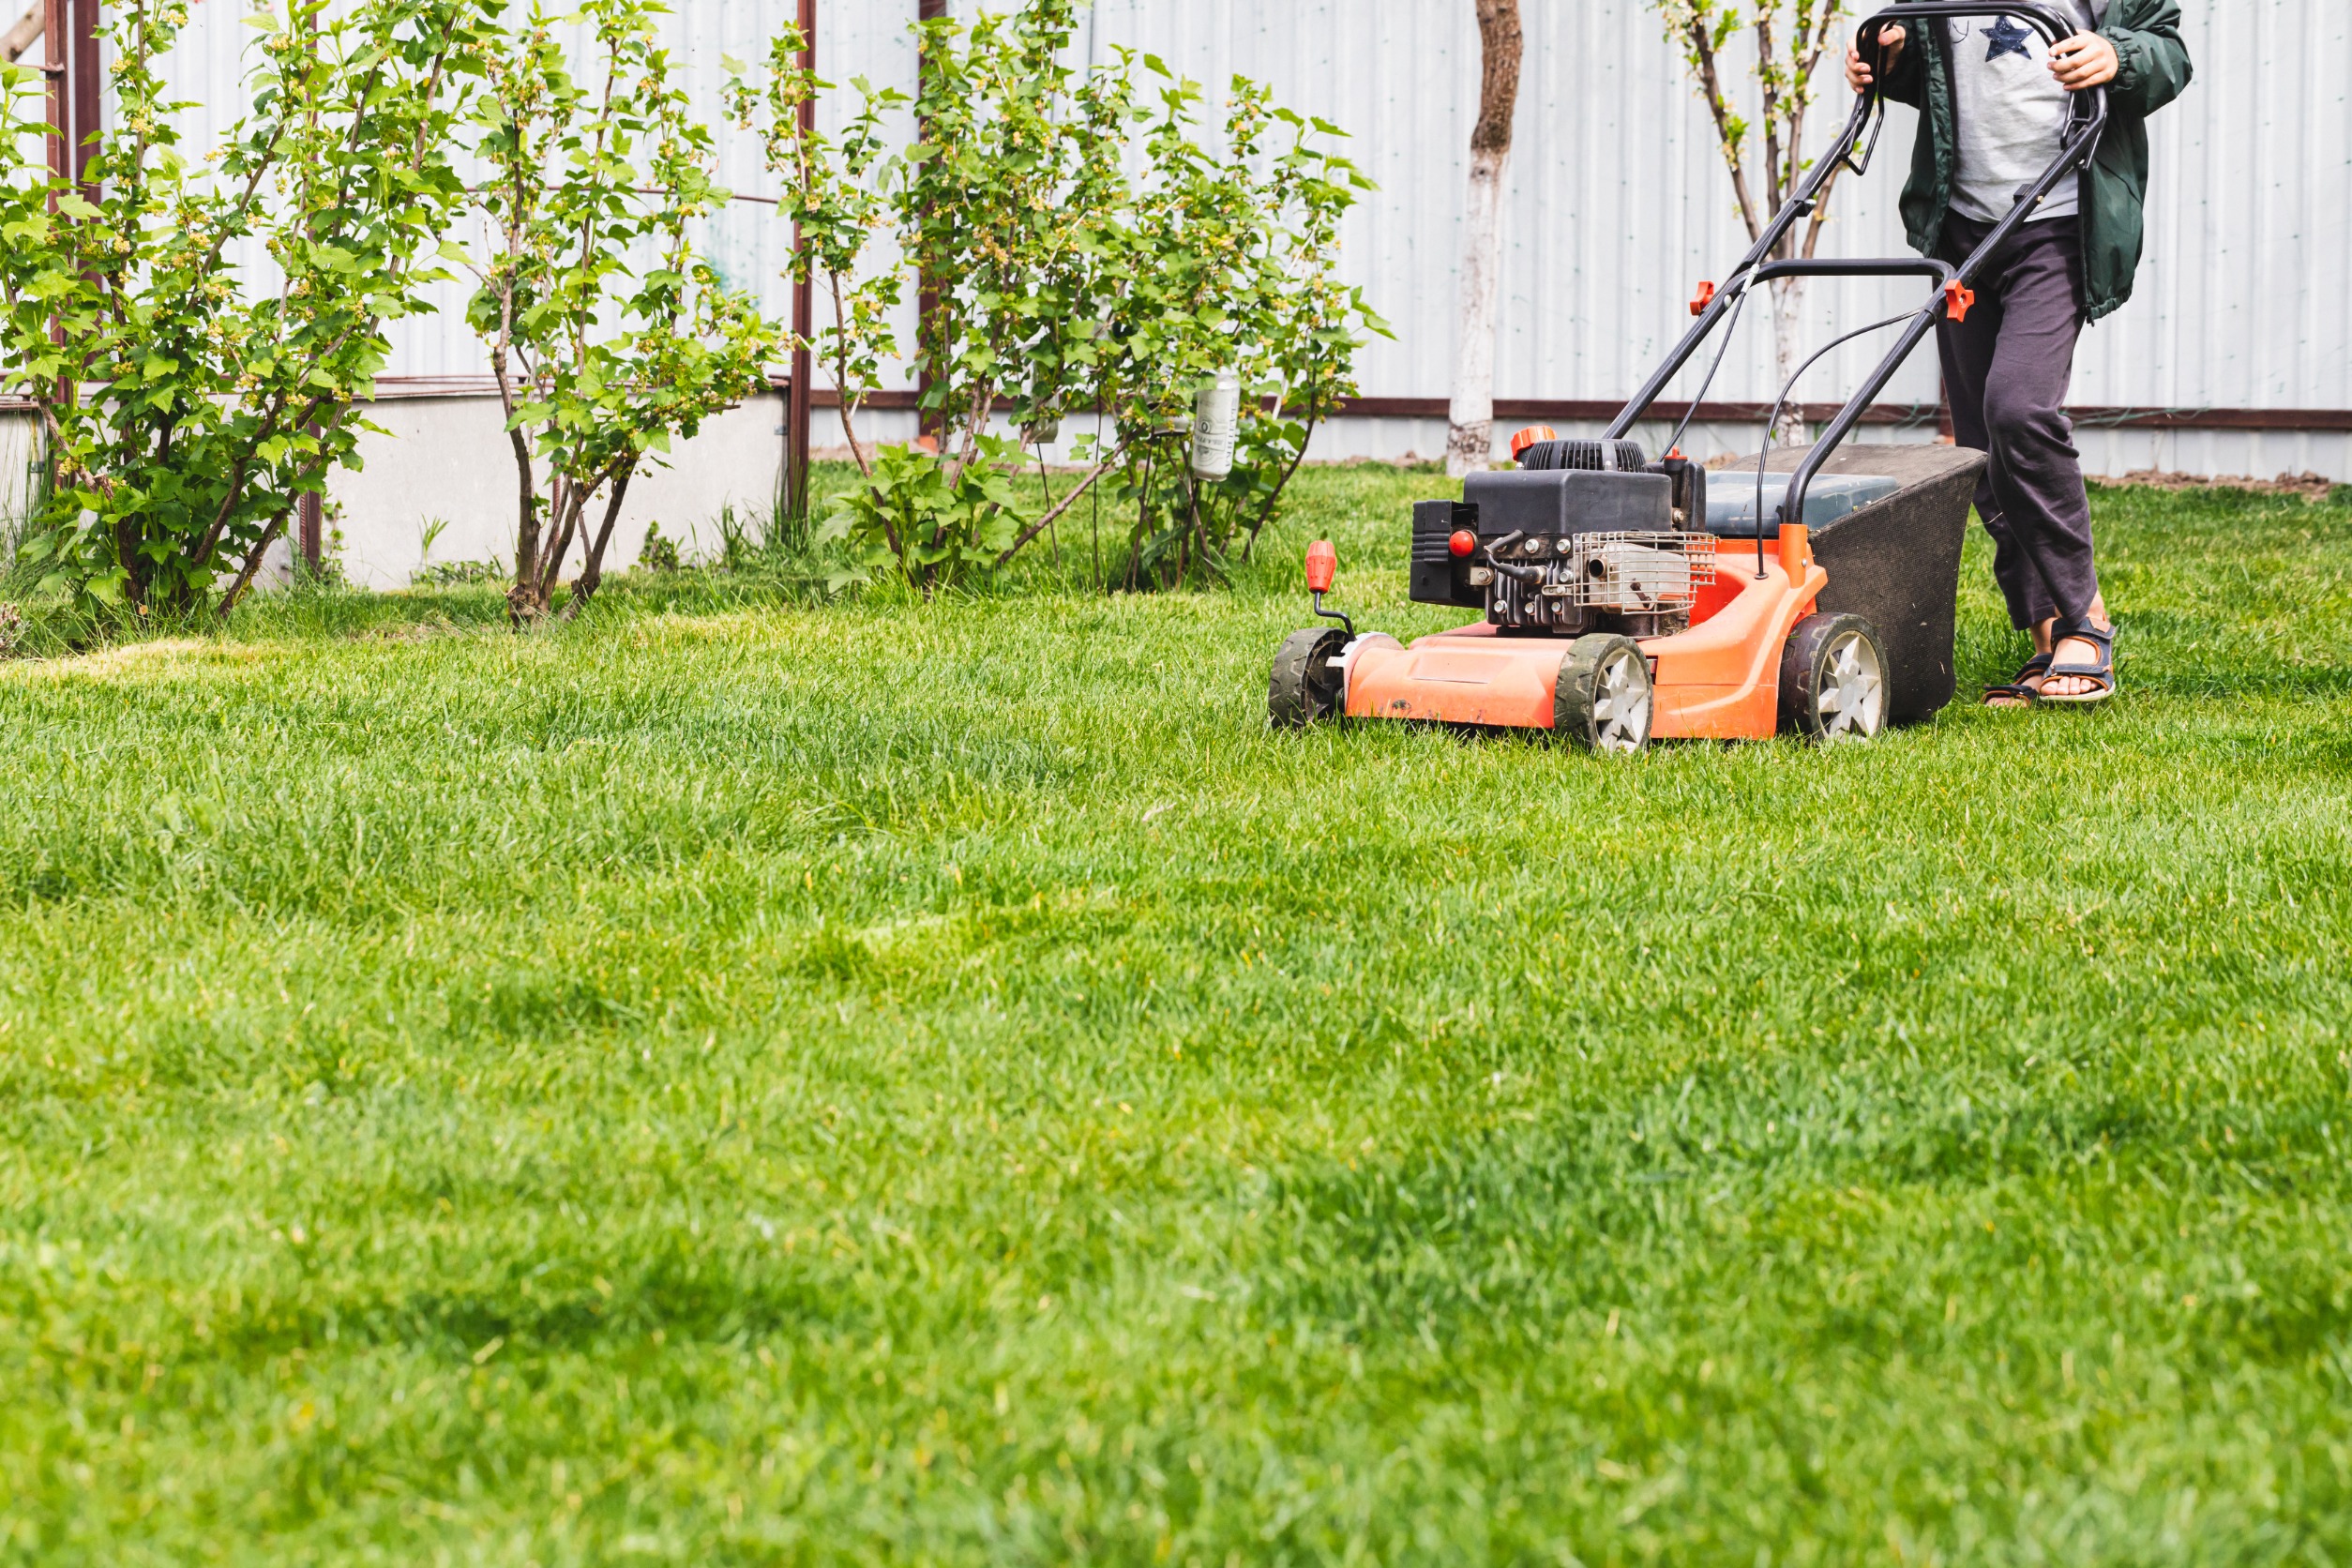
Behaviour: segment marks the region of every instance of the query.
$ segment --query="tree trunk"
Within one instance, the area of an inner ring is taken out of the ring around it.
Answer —
[[[37,0],[0,38],[0,58],[13,64],[43,35],[47,8]]]
[[[1775,367],[1773,391],[1777,395],[1782,387],[1788,386],[1802,359],[1802,309],[1804,280],[1798,278],[1774,279],[1770,285],[1772,310]],[[1783,407],[1771,437],[1775,445],[1800,445],[1807,439],[1808,428],[1802,410],[1803,387],[1793,385],[1787,394],[1790,402]]]
[[[612,479],[607,506],[599,528],[588,541],[585,560],[573,586],[573,593],[565,607],[565,619],[577,619],[600,585],[603,560],[624,502],[635,465],[632,461]]]
[[[1501,243],[1502,200],[1521,63],[1522,38],[1516,0],[1475,0],[1483,51],[1479,116],[1472,134],[1465,212],[1459,325],[1449,412],[1447,471],[1455,477],[1488,465],[1492,457],[1493,384]]]
[[[249,587],[263,564],[269,547],[281,534],[288,513],[282,510],[272,518],[249,551],[237,576],[221,598],[217,611],[218,618],[225,621]]]
[[[531,441],[527,432],[513,424],[515,399],[508,374],[507,352],[503,340],[493,347],[491,358],[516,471],[518,507],[513,581],[508,596],[510,622],[519,626],[535,618],[531,586],[537,572],[539,527],[535,476]],[[511,293],[502,304],[502,310],[512,313]]]

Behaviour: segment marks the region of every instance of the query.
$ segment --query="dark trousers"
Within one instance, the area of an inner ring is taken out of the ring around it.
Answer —
[[[2026,628],[2056,616],[2083,617],[2099,594],[2088,496],[2070,422],[2062,413],[2082,319],[2080,234],[2078,219],[2071,216],[2020,226],[1974,285],[1977,300],[1964,322],[1938,324],[1939,355],[1958,445],[1989,453],[1990,461],[1976,491],[1976,508],[1995,544],[1995,571],[2015,626]],[[1938,249],[1940,258],[1957,265],[1993,227],[1948,213]]]

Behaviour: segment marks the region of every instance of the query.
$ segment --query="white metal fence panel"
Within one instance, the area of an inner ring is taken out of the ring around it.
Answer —
[[[2352,407],[2352,9],[2331,0],[2189,0],[2187,32],[2198,76],[2186,98],[2155,118],[2148,259],[2133,303],[2087,337],[2076,388],[2077,402],[2188,407]],[[1687,321],[1681,301],[1746,246],[1711,128],[1654,10],[1641,0],[1532,0],[1522,8],[1528,53],[1516,125],[1505,240],[1510,272],[1497,392],[1503,397],[1607,398],[1627,391]],[[1164,0],[1100,0],[1097,49],[1119,43],[1152,50],[1207,83],[1237,70],[1270,81],[1282,99],[1350,129],[1355,155],[1380,186],[1349,231],[1349,268],[1398,333],[1364,356],[1364,390],[1385,396],[1441,396],[1450,366],[1460,190],[1477,91],[1478,41],[1470,6],[1440,0],[1300,0],[1175,6]],[[1896,206],[1917,116],[1896,108],[1869,178],[1841,182],[1824,253],[1892,255],[1905,249]],[[1816,334],[1896,308],[1911,285],[1871,282],[1816,287],[1809,311]],[[1761,322],[1742,329],[1755,349],[1727,363],[1716,396],[1750,401],[1771,394]],[[1806,143],[1817,151],[1850,100],[1825,68]],[[1807,389],[1816,400],[1860,376],[1872,350],[1839,350]],[[1923,353],[1891,395],[1933,399],[1935,377]]]
[[[774,196],[774,178],[764,170],[758,139],[734,128],[726,118],[723,98],[730,59],[761,80],[770,39],[797,13],[794,0],[682,0],[663,26],[674,68],[717,140],[719,177],[731,189],[750,196]],[[177,116],[184,149],[194,160],[221,141],[244,112],[243,71],[258,35],[234,5],[216,0],[193,8],[190,22],[163,68],[187,108]],[[821,7],[820,70],[844,87],[858,74],[912,91],[916,53],[906,25],[913,7],[826,0]],[[790,288],[780,276],[790,253],[790,231],[771,204],[741,201],[714,216],[704,227],[705,252],[731,284],[757,287],[770,309],[781,318],[790,312]],[[434,291],[438,312],[396,324],[390,375],[440,377],[488,373],[487,355],[461,315],[469,285],[452,282]],[[460,239],[477,241],[474,219]]]
[[[2352,408],[2352,10],[2338,0],[2186,0],[2197,80],[2185,98],[2155,119],[2148,255],[2133,303],[2086,336],[2073,397],[2079,404],[2181,408]],[[1711,131],[1681,63],[1647,0],[1525,0],[1527,59],[1511,173],[1505,300],[1497,391],[1502,398],[1610,399],[1626,393],[1688,320],[1683,303],[1698,279],[1717,277],[1746,244]],[[1478,84],[1477,34],[1469,0],[1100,0],[1086,24],[1092,58],[1122,46],[1153,53],[1221,95],[1234,71],[1267,81],[1280,101],[1347,128],[1349,153],[1378,184],[1347,228],[1345,266],[1396,333],[1365,351],[1360,379],[1369,396],[1434,398],[1445,393],[1452,355],[1461,179]],[[715,123],[727,55],[755,67],[792,0],[682,0],[669,28],[679,64]],[[821,0],[820,68],[837,83],[857,75],[912,87],[913,0]],[[238,53],[251,37],[235,8],[202,5],[171,67],[196,103],[187,129],[197,149],[236,114]],[[1907,164],[1914,116],[1895,109],[1871,176],[1841,185],[1825,253],[1895,254],[1904,248],[1894,201]],[[780,314],[785,232],[770,207],[741,203],[711,224],[711,254],[732,280],[758,283]],[[2322,467],[2344,462],[2343,437],[2255,438],[2201,433],[2114,440],[2184,466],[2299,453]],[[400,325],[394,373],[439,375],[481,371],[481,351],[454,309]],[[1814,339],[1898,308],[1914,283],[1815,283],[1807,307]],[[1755,401],[1770,396],[1769,324],[1754,311],[1712,396]],[[1838,397],[1876,355],[1866,342],[1833,353],[1802,388],[1811,401]],[[738,190],[772,190],[748,137],[722,128],[723,174]],[[1892,401],[1929,401],[1937,395],[1932,355],[1922,352],[1889,389]],[[1846,105],[1843,86],[1825,75],[1806,142],[1819,149]]]
[[[2352,8],[2332,0],[2188,0],[2189,37],[2198,76],[2185,98],[2150,122],[2153,154],[2148,252],[2133,304],[2086,337],[2074,388],[2079,403],[2185,409],[2352,409]],[[2257,437],[2227,432],[2194,431],[2137,439],[2157,466],[2241,473],[2312,466],[2348,479],[2346,437]]]

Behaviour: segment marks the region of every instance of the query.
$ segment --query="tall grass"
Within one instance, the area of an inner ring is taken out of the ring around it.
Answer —
[[[1327,534],[1358,623],[1412,633],[1446,618],[1404,601],[1405,504],[1443,478],[1347,470],[1305,475],[1299,512],[1229,593],[1105,597],[1043,574],[1019,592],[813,605],[718,572],[631,582],[579,626],[505,633],[489,590],[259,604],[226,635],[0,671],[0,1562],[2337,1562],[2352,1557],[2352,510],[2255,496],[2096,496],[2125,696],[2101,713],[1953,711],[1866,749],[1673,746],[1629,762],[1394,727],[1268,733],[1265,661],[1304,613],[1297,548]],[[1970,544],[1962,680],[2004,679],[2019,654]]]

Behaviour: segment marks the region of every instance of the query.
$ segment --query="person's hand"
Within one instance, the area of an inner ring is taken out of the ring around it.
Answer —
[[[2111,83],[2119,72],[2119,57],[2112,42],[2095,32],[2080,32],[2056,45],[2049,53],[2049,65],[2053,74],[2069,92],[2077,92]]]
[[[1846,75],[1850,88],[1858,94],[1873,83],[1873,74],[1862,53],[1860,37],[1849,43],[1846,63]],[[1882,28],[1879,37],[1887,66],[1891,70],[1898,59],[1907,40],[1907,33],[1901,25],[1890,23]]]

